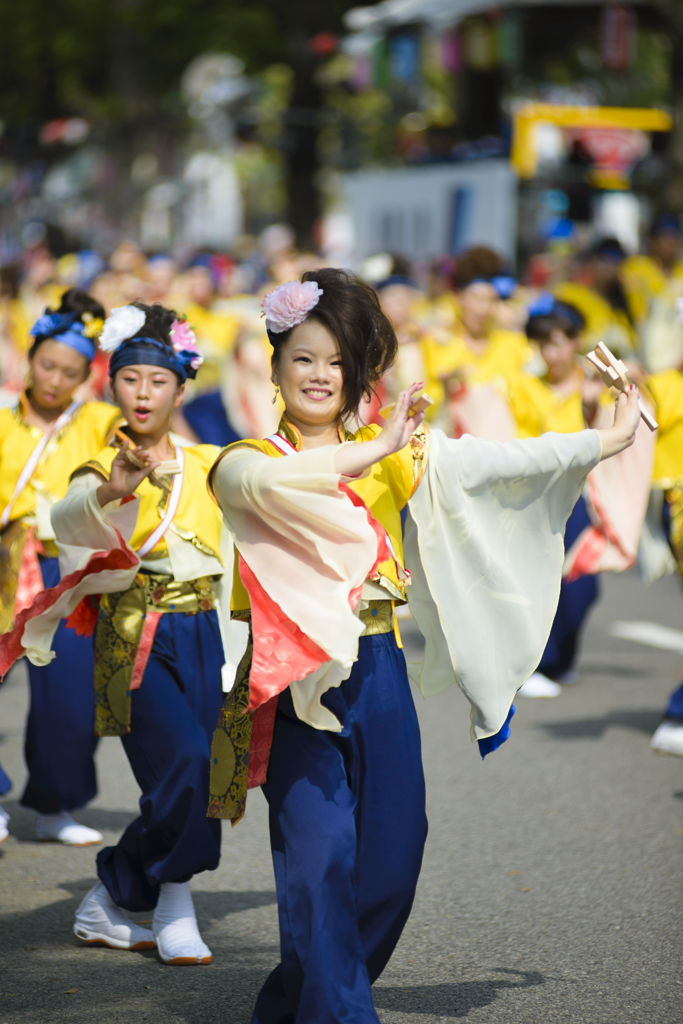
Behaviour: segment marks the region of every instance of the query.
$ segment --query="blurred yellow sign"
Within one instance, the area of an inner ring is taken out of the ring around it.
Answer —
[[[548,123],[567,128],[627,129],[645,131],[671,131],[673,119],[665,111],[654,109],[578,106],[537,103],[523,104],[514,114],[511,165],[521,178],[531,178],[535,176],[537,168],[536,126],[540,123]]]

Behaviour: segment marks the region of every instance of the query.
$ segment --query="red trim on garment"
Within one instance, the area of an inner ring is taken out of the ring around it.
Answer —
[[[371,577],[376,571],[380,564],[393,558],[392,552],[388,543],[386,530],[382,525],[372,514],[370,510],[361,497],[346,484],[340,481],[339,488],[351,501],[355,507],[361,507],[365,509],[369,525],[373,528],[377,538],[377,556],[374,564],[367,573],[367,577]],[[352,609],[355,609],[361,597],[362,585],[350,591],[349,598],[349,603]]]
[[[131,691],[138,689],[142,682],[143,676],[153,644],[158,624],[163,612],[147,611],[139,644],[134,663],[130,686]]]
[[[275,696],[257,708],[254,715],[250,745],[247,786],[248,789],[258,787],[264,784],[266,780],[276,712],[277,708],[277,696]]]
[[[123,548],[124,541],[120,537],[122,547],[106,551],[100,551],[93,554],[83,568],[64,577],[56,587],[46,589],[37,594],[30,607],[23,610],[18,615],[13,629],[0,637],[0,679],[4,677],[12,666],[26,651],[21,642],[26,624],[34,618],[50,609],[65,592],[74,589],[88,576],[107,571],[128,570],[138,565],[138,559]]]
[[[588,526],[581,533],[571,548],[573,555],[569,571],[563,577],[563,582],[570,583],[585,575],[594,574],[597,570],[602,555],[607,545],[607,538],[594,526]]]
[[[34,599],[43,589],[44,585],[38,557],[39,552],[42,546],[35,536],[35,527],[30,527],[26,534],[18,576],[15,598],[15,618],[22,611],[30,607]]]
[[[291,682],[304,678],[330,659],[323,650],[301,631],[268,595],[240,553],[239,558],[239,573],[250,600],[253,641],[253,652],[250,676],[250,698],[248,710],[254,711],[273,697],[284,691]]]
[[[66,627],[74,630],[78,636],[91,637],[95,630],[98,620],[100,595],[86,595],[66,620]]]

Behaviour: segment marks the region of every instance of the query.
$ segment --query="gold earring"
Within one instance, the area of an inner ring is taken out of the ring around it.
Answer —
[[[280,390],[278,385],[276,383],[275,388],[275,392],[274,396],[272,400],[272,404],[276,404],[279,394]]]

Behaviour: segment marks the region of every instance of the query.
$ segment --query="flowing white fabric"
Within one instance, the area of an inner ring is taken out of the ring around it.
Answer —
[[[601,457],[601,439],[594,429],[571,434],[548,433],[538,438],[497,443],[466,436],[455,442],[438,430],[431,430],[429,460],[422,482],[410,500],[405,540],[406,563],[413,574],[408,593],[410,608],[426,642],[424,664],[410,674],[427,697],[457,682],[471,705],[472,739],[495,735],[504,724],[516,691],[540,662],[557,607],[564,556],[563,538],[566,521],[580,494],[587,475]]]
[[[506,719],[514,694],[538,664],[555,614],[562,572],[564,527],[588,474],[601,456],[601,440],[596,430],[498,444],[468,437],[453,442],[436,429],[431,436],[427,471],[409,505],[405,560],[413,575],[408,599],[427,646],[425,661],[417,681],[426,696],[457,681],[472,705],[472,737],[481,738],[497,733]],[[270,598],[329,655],[332,663],[290,687],[297,715],[315,728],[338,729],[320,703],[322,692],[346,678],[357,656],[359,636],[364,627],[348,606],[348,592],[363,583],[376,558],[377,540],[363,509],[355,508],[339,489],[340,475],[333,469],[337,445],[297,454],[297,458],[275,458],[245,447],[227,452],[213,473],[214,491],[241,554]]]

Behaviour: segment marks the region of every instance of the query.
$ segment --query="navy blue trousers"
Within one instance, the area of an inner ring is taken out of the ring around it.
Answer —
[[[551,678],[557,678],[571,669],[578,655],[580,635],[586,616],[599,594],[597,575],[585,575],[570,583],[562,582],[558,606],[544,654],[538,667],[538,671]],[[583,497],[580,497],[567,523],[565,535],[565,551],[570,548],[584,528],[591,524]]]
[[[98,740],[94,733],[93,653],[91,640],[78,635],[61,621],[55,635],[52,647],[57,656],[50,664],[40,667],[28,663],[31,701],[26,727],[24,749],[28,778],[20,803],[41,813],[50,814],[81,808],[96,796],[97,784],[94,756]],[[57,558],[39,558],[45,588],[56,586],[60,578]]]
[[[359,656],[349,679],[322,699],[344,725],[342,734],[316,730],[297,719],[288,690],[279,699],[267,780],[263,788],[269,807],[270,832],[277,891],[282,962],[269,976],[258,998],[252,1024],[366,1024],[378,1024],[370,988],[385,967],[399,939],[413,903],[427,832],[419,727],[403,656],[392,633],[360,638]]]
[[[220,855],[220,821],[208,818],[210,745],[222,704],[221,673],[224,655],[216,611],[195,614],[169,613],[161,617],[140,688],[132,692],[132,731],[121,739],[141,792],[140,815],[131,823],[116,846],[104,848],[97,857],[98,875],[117,904],[130,911],[150,910],[156,906],[161,882],[186,882],[193,874],[217,868]]]
[[[11,779],[7,776],[3,769],[0,763],[0,796],[4,796],[11,789],[12,783]]]

